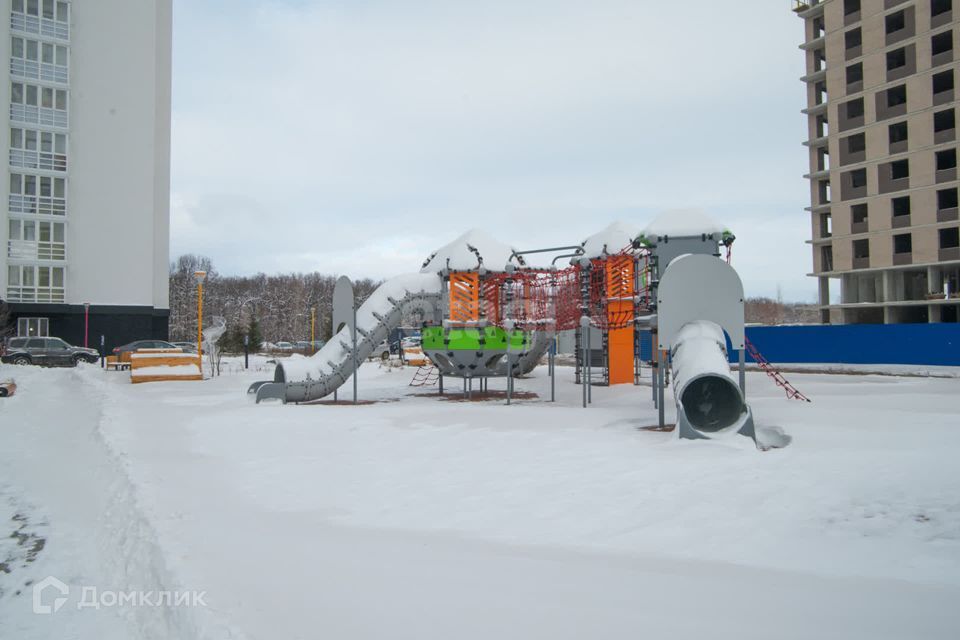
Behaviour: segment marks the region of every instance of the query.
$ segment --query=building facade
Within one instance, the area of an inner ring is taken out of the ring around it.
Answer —
[[[960,245],[958,215],[957,124],[958,11],[951,0],[795,0],[793,9],[804,21],[807,104],[809,172],[813,275],[818,279],[821,321],[835,323],[957,322],[960,308]]]
[[[0,182],[0,202],[6,203],[0,235],[3,251],[0,257],[0,295],[11,311],[14,332],[23,335],[56,335],[76,344],[98,347],[102,334],[106,348],[138,338],[166,338],[168,317],[170,128],[172,15],[171,0],[0,0],[0,55],[4,60],[0,93],[7,126],[0,131],[0,147],[8,178]]]

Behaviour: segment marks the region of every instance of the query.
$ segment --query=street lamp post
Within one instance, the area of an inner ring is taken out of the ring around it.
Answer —
[[[90,305],[89,301],[84,303],[85,315],[85,326],[84,347],[88,349],[89,325],[89,311]]]
[[[203,308],[203,285],[206,275],[206,271],[195,271],[194,275],[197,285],[197,312],[198,316],[197,327],[197,352],[202,364],[202,330]]]

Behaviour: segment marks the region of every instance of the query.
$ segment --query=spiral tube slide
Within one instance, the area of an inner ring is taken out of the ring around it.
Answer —
[[[678,426],[682,438],[707,438],[734,431],[752,438],[755,434],[752,414],[734,377],[731,372],[725,348],[726,343],[723,331],[719,325],[710,321],[693,321],[683,326],[677,334],[671,351],[672,371],[674,378],[674,391],[677,408]]]

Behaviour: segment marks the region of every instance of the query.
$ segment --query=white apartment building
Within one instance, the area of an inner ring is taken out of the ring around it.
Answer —
[[[59,336],[74,344],[98,346],[102,334],[108,348],[137,338],[166,338],[169,311],[168,290],[172,0],[0,0],[0,58],[10,62],[0,66],[0,105],[5,106],[0,145],[8,179],[0,181],[0,201],[6,204],[0,231],[0,298],[9,305],[17,334]]]

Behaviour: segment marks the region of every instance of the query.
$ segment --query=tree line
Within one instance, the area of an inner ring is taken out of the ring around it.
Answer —
[[[171,341],[195,341],[197,328],[197,284],[194,274],[197,270],[208,273],[203,284],[203,311],[206,327],[208,318],[221,317],[226,321],[227,332],[221,346],[229,351],[242,346],[244,334],[249,337],[251,348],[256,349],[260,342],[306,341],[311,339],[311,308],[315,309],[315,340],[328,340],[331,334],[333,289],[338,276],[316,273],[297,273],[270,275],[261,273],[251,276],[225,276],[218,273],[209,258],[187,253],[171,263],[169,284],[170,304],[169,332]],[[360,305],[380,283],[369,279],[354,280],[354,291]]]

